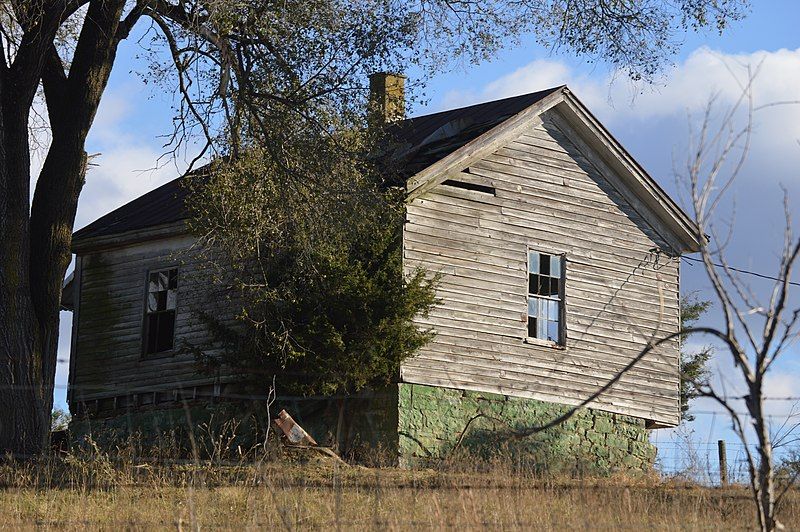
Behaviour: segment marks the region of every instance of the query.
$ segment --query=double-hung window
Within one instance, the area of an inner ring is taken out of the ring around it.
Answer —
[[[528,317],[527,321],[528,337],[560,345],[564,344],[563,309],[563,295],[565,260],[563,255],[541,253],[533,250],[529,250],[528,257]]]
[[[144,355],[151,355],[172,350],[174,346],[175,332],[175,322],[177,306],[178,268],[170,268],[161,270],[152,271],[148,273],[144,323],[144,334],[143,351]]]

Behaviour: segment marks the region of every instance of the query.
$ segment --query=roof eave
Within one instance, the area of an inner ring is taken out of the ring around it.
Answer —
[[[84,238],[74,238],[71,247],[71,252],[80,255],[97,251],[122,247],[151,240],[183,235],[190,232],[185,220],[178,221],[120,233]]]

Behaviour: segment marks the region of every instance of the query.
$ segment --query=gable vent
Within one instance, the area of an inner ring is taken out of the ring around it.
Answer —
[[[484,185],[449,179],[441,183],[446,186],[450,186],[456,188],[489,194],[496,195],[496,191],[494,187],[486,185]]]

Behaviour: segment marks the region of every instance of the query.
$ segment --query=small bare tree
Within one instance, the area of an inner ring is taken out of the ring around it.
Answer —
[[[758,106],[754,106],[753,85],[758,69],[749,69],[737,101],[715,119],[716,102],[713,97],[707,106],[698,133],[691,136],[686,174],[681,176],[687,183],[701,247],[700,257],[722,314],[722,324],[718,327],[689,327],[682,332],[687,335],[712,335],[722,344],[721,355],[728,352],[746,390],[745,395],[731,396],[721,386],[708,380],[694,383],[699,396],[713,399],[730,417],[733,429],[743,444],[750,477],[750,486],[761,529],[767,531],[781,529],[782,525],[776,520],[776,509],[780,500],[775,483],[775,460],[773,452],[776,444],[769,417],[765,411],[765,380],[777,361],[783,357],[797,335],[797,325],[800,308],[792,308],[790,289],[798,284],[791,281],[794,266],[800,253],[800,238],[794,236],[787,192],[784,188],[785,227],[778,270],[766,302],[740,275],[741,271],[730,265],[725,254],[732,232],[732,223],[723,234],[718,233],[714,221],[720,218],[718,211],[745,165],[750,147],[755,113],[765,107],[797,102],[781,102]],[[746,411],[740,413],[742,400]]]

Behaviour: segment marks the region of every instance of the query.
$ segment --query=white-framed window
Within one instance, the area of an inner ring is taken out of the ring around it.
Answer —
[[[528,305],[527,334],[529,338],[560,345],[564,345],[564,303],[565,255],[541,252],[530,248],[528,254]]]
[[[175,332],[175,322],[177,307],[178,277],[178,267],[148,271],[143,330],[143,354],[147,356],[170,351],[174,348]]]

